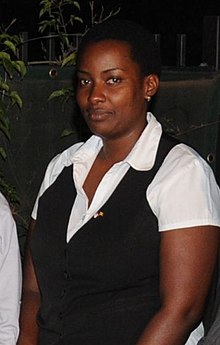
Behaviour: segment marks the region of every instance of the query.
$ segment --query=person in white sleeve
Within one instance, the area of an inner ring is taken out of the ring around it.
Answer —
[[[18,337],[19,331],[18,318],[19,318],[21,290],[22,276],[20,254],[18,242],[16,225],[14,220],[8,203],[4,196],[0,192],[0,345],[15,345]]]
[[[92,135],[85,143],[77,143],[52,159],[47,168],[33,211],[25,262],[23,292],[18,345],[195,345],[203,335],[202,321],[214,274],[219,246],[220,212],[220,192],[211,169],[202,157],[190,147],[167,135],[155,116],[150,112],[149,103],[159,87],[161,65],[159,53],[153,35],[137,24],[126,20],[111,20],[94,26],[83,38],[77,53],[76,70],[76,101]]]

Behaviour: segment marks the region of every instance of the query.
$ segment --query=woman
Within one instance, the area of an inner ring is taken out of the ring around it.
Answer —
[[[220,193],[211,170],[202,158],[190,148],[162,134],[161,126],[153,115],[147,111],[149,102],[159,88],[160,64],[159,54],[152,35],[137,25],[128,21],[113,20],[96,26],[84,37],[78,52],[76,71],[77,75],[77,101],[83,115],[93,135],[87,142],[74,145],[53,159],[47,169],[33,212],[32,232],[27,256],[21,318],[21,332],[18,345],[36,344],[97,345],[180,345],[185,343],[190,333],[199,323],[202,317],[217,257],[220,219],[219,209]]]
[[[20,255],[16,225],[11,213],[9,205],[4,196],[0,192],[0,345],[15,345],[18,337],[19,329],[18,321],[20,308],[21,288],[21,281],[22,277]]]

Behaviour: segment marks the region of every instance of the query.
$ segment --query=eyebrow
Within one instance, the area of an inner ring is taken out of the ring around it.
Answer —
[[[117,67],[113,68],[112,68],[102,71],[102,73],[106,73],[114,71],[118,71],[116,70],[121,71],[125,71],[125,69]],[[77,73],[90,74],[90,72],[78,69],[79,70],[76,70]]]

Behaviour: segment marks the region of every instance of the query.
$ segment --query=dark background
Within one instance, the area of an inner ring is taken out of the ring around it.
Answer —
[[[106,13],[119,7],[122,9],[116,17],[132,19],[140,23],[146,27],[153,33],[161,34],[162,59],[163,65],[175,65],[176,57],[177,34],[185,33],[187,37],[187,52],[186,61],[188,65],[199,65],[202,61],[202,49],[204,32],[203,31],[204,26],[203,24],[205,16],[215,16],[220,15],[220,0],[190,0],[192,1],[184,0],[137,0],[133,1],[125,0],[95,0],[95,7],[98,13],[103,4]],[[12,18],[18,18],[14,28],[15,31],[28,31],[30,37],[34,37],[39,36],[38,29],[40,0],[0,0],[0,23],[9,23]],[[79,0],[81,7],[80,17],[83,17],[85,25],[90,23],[89,0]],[[33,46],[32,53],[32,61],[38,53]],[[82,31],[84,27],[76,26],[75,31]]]

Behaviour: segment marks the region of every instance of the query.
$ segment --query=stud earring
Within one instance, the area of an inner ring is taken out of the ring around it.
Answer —
[[[151,98],[152,97],[148,96],[146,98],[147,102],[150,102]]]

